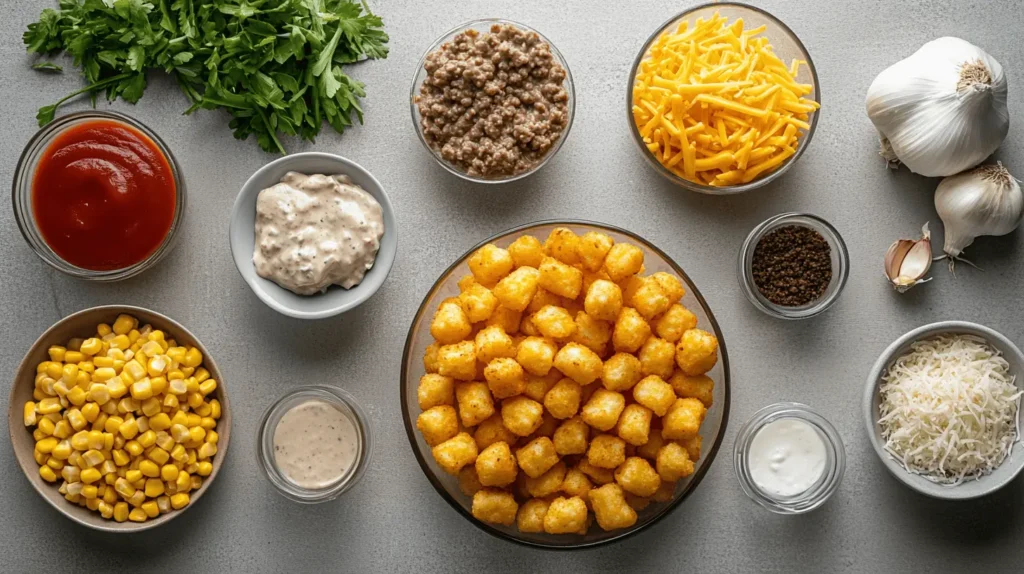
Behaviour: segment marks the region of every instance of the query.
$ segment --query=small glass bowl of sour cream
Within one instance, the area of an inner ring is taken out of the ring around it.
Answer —
[[[269,480],[282,495],[297,502],[311,504],[333,500],[355,485],[365,471],[372,449],[368,419],[352,396],[343,390],[328,386],[305,386],[290,391],[268,408],[262,419],[258,433],[257,457]]]
[[[838,488],[845,472],[846,456],[841,438],[832,424],[805,404],[784,402],[767,406],[758,411],[740,430],[735,443],[734,462],[740,485],[747,496],[766,509],[779,514],[798,514],[808,512],[822,506]]]

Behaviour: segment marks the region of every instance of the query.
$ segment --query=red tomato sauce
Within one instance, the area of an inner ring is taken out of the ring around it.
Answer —
[[[57,136],[41,156],[33,176],[32,205],[37,227],[47,245],[66,262],[87,270],[103,271],[127,268],[146,259],[162,244],[172,225],[176,208],[176,186],[169,160],[149,137],[132,127],[114,120],[91,120],[70,127]]]

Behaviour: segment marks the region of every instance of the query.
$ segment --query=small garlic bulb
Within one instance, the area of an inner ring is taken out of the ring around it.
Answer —
[[[943,37],[927,43],[911,56],[891,66],[878,75],[868,90],[866,101],[867,113],[882,137],[882,155],[891,161],[898,160],[915,173],[929,177],[949,176],[978,165],[993,153],[1006,137],[1009,127],[1006,77],[999,63],[980,48],[959,38]]]
[[[1024,196],[1017,181],[1001,163],[981,167],[941,180],[934,197],[935,207],[945,227],[944,252],[954,259],[960,257],[963,249],[970,245],[976,237],[985,235],[998,236],[1009,233],[1018,227],[1024,214]]]

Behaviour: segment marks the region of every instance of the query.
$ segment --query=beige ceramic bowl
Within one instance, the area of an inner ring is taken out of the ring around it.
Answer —
[[[13,449],[18,462],[32,486],[48,503],[70,519],[84,526],[105,532],[124,533],[144,531],[168,522],[196,504],[217,476],[227,453],[230,438],[231,414],[222,374],[206,348],[188,329],[166,316],[151,310],[132,306],[113,305],[89,308],[65,317],[51,327],[38,338],[22,361],[13,381],[9,404],[8,422]],[[26,402],[32,400],[36,367],[42,361],[49,360],[47,349],[52,345],[64,345],[70,338],[87,337],[95,333],[96,326],[101,323],[112,324],[115,318],[122,313],[133,315],[142,324],[151,324],[153,328],[162,330],[182,344],[197,347],[204,355],[203,365],[218,382],[214,395],[222,404],[222,414],[216,428],[219,436],[217,453],[212,460],[213,470],[197,491],[192,492],[189,505],[182,509],[172,511],[141,523],[127,521],[122,523],[102,518],[98,513],[69,502],[58,492],[58,484],[47,483],[39,476],[39,467],[33,458],[34,444],[31,431],[23,425],[23,407]]]

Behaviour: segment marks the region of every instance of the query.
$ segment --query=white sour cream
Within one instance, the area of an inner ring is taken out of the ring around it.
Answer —
[[[374,263],[384,230],[381,206],[372,196],[344,175],[306,175],[289,171],[279,183],[261,191],[256,202],[255,245],[253,260],[258,275],[300,295],[313,295],[335,284],[347,289],[359,284]]]
[[[748,465],[752,480],[764,492],[779,497],[790,497],[798,495],[810,489],[824,473],[827,456],[825,443],[819,434],[810,424],[795,418],[783,418],[764,425],[752,439],[748,453]]]
[[[322,400],[311,400],[299,404],[288,410],[278,422],[273,437],[275,462],[285,477],[299,487],[315,490],[325,488],[338,481],[355,463],[361,448],[361,438],[352,420],[334,405]]]

